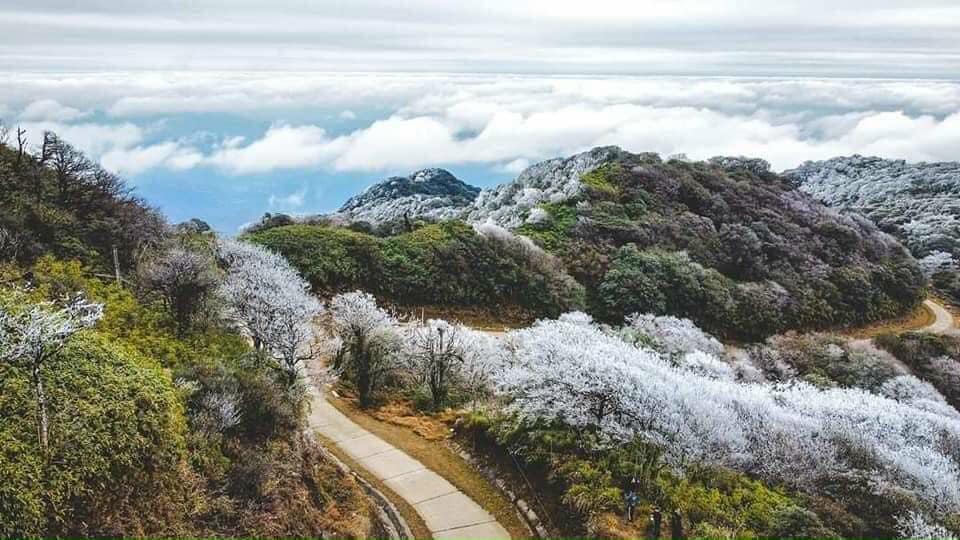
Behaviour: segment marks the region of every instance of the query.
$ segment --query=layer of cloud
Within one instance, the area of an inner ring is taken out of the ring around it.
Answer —
[[[0,69],[74,71],[113,69],[199,69],[451,72],[616,74],[902,76],[953,77],[960,57],[960,8],[954,0],[710,0],[595,0],[591,2],[490,0],[472,3],[437,0],[276,1],[268,3],[240,0],[225,3],[219,0],[137,2],[133,0],[66,2],[59,0],[7,0],[0,10]]]
[[[277,209],[283,211],[291,211],[303,207],[308,191],[305,187],[294,192],[284,195],[271,194],[268,200],[268,204],[271,209]]]
[[[699,108],[614,105],[603,107],[570,106],[558,110],[523,114],[503,110],[495,113],[477,134],[462,138],[455,122],[446,122],[446,117],[391,117],[342,137],[329,137],[318,126],[279,126],[270,129],[262,138],[247,145],[216,151],[204,161],[236,175],[290,168],[321,167],[344,171],[408,170],[439,164],[503,164],[501,169],[515,173],[534,160],[575,153],[598,145],[617,145],[633,152],[651,151],[666,155],[683,153],[697,160],[719,155],[743,155],[764,157],[780,170],[811,160],[857,153],[918,161],[956,160],[956,148],[960,147],[960,112],[942,118],[926,115],[912,117],[900,112],[868,112],[851,119],[846,115],[819,117],[814,123],[832,125],[831,137],[821,138],[805,134],[806,125],[778,120],[760,112],[747,115],[732,115]]]
[[[26,104],[47,103],[83,116],[96,113],[109,120],[97,122],[30,122],[31,133],[52,128],[101,160],[106,167],[131,176],[155,168],[178,170],[206,167],[233,176],[304,170],[392,172],[437,165],[478,164],[514,174],[531,162],[611,143],[632,151],[654,151],[666,155],[682,153],[697,159],[723,154],[760,156],[782,170],[808,160],[858,153],[918,161],[955,160],[960,141],[960,83],[944,81],[798,79],[662,78],[372,75],[212,74],[188,78],[159,73],[146,75],[54,76],[19,74],[0,81],[15,107],[27,95],[34,97]],[[219,132],[216,124],[205,125],[202,133],[170,139],[152,137],[150,121],[217,111],[270,122],[268,127],[247,137]],[[357,118],[380,117],[346,133],[319,122],[290,121],[294,118],[332,119],[349,110]],[[331,114],[317,114],[318,107]]]
[[[26,106],[19,116],[19,120],[30,121],[38,121],[67,122],[81,118],[88,114],[73,107],[65,106],[52,99],[42,99],[32,102]]]

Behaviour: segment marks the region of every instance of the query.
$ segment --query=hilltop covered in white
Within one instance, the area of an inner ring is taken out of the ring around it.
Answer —
[[[849,157],[839,157],[824,161],[808,162],[784,174],[798,183],[801,189],[829,206],[863,213],[883,229],[901,238],[916,256],[923,257],[935,251],[946,251],[960,259],[960,163],[952,162],[928,163],[908,163],[904,161],[854,155]]]

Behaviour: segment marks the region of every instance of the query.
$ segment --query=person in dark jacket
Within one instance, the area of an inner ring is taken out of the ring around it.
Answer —
[[[671,536],[672,540],[683,540],[685,537],[683,529],[682,520],[679,510],[675,509],[672,513],[670,522],[671,532]]]

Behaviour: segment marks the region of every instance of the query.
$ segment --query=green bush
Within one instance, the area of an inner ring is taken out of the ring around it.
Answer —
[[[519,307],[540,316],[552,316],[582,306],[583,290],[558,266],[544,263],[548,256],[519,249],[510,242],[477,233],[471,226],[459,221],[448,221],[422,226],[410,232],[382,238],[344,229],[317,225],[294,225],[258,231],[249,235],[250,240],[282,254],[310,281],[315,290],[325,295],[356,289],[364,289],[398,305],[477,306],[487,308]]]
[[[0,439],[3,443],[0,459],[0,536],[36,536],[71,535],[90,536],[137,535],[160,531],[170,534],[185,529],[184,521],[190,510],[189,478],[184,472],[186,426],[184,412],[167,371],[125,349],[108,343],[107,338],[90,333],[78,336],[48,365],[44,380],[49,397],[50,425],[50,455],[44,459],[37,443],[34,400],[28,383],[30,375],[17,367],[5,366],[0,377]]]
[[[457,424],[459,432],[473,440],[492,444],[496,455],[510,453],[523,462],[529,475],[546,478],[548,483],[537,487],[554,491],[563,505],[579,517],[578,522],[587,523],[600,514],[622,515],[624,490],[633,488],[640,497],[638,508],[659,507],[663,513],[662,531],[669,531],[669,515],[675,509],[681,513],[684,525],[694,538],[760,538],[795,537],[836,536],[799,497],[730,469],[692,465],[681,471],[675,471],[662,461],[662,449],[639,438],[628,444],[611,447],[601,444],[589,433],[576,431],[561,424],[523,423],[512,417],[481,411],[463,413]]]
[[[727,469],[694,467],[684,478],[677,479],[667,476],[663,482],[667,498],[671,507],[681,509],[690,524],[702,527],[707,524],[709,530],[727,531],[731,538],[746,538],[767,537],[781,513],[794,508],[796,503],[788,496],[744,475]]]
[[[638,313],[673,314],[679,316],[698,319],[706,330],[723,335],[730,335],[729,320],[733,301],[731,292],[732,282],[714,270],[705,268],[694,262],[684,253],[672,253],[656,251],[641,251],[631,243],[619,249],[599,287],[599,298],[609,321],[619,321],[625,314]]]
[[[545,249],[555,253],[560,251],[570,239],[570,233],[577,220],[577,212],[574,205],[567,203],[544,203],[539,207],[548,213],[548,220],[538,224],[524,224],[518,228],[517,232],[534,240]]]

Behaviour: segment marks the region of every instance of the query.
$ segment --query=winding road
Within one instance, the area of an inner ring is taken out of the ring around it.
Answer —
[[[922,304],[934,314],[935,318],[934,322],[919,331],[935,334],[949,334],[954,335],[960,333],[955,324],[953,315],[944,307],[940,304],[932,300],[928,299]]]
[[[330,404],[326,397],[311,384],[311,411],[309,417],[309,426],[331,441],[363,468],[411,505],[422,518],[434,539],[472,539],[507,540],[511,538],[507,530],[488,512],[445,479],[399,449],[361,427]]]

